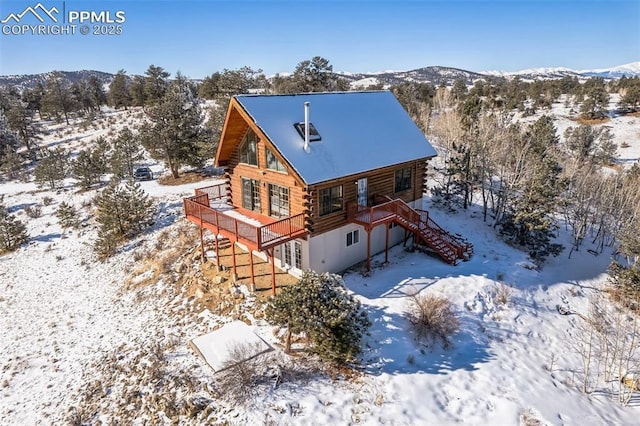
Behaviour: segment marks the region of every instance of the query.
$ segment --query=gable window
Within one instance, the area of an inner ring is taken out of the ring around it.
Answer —
[[[260,182],[254,179],[242,178],[242,204],[243,208],[250,210],[256,211],[260,212]]]
[[[406,190],[411,188],[411,167],[400,169],[395,171],[395,187],[394,192],[398,192]]]
[[[346,235],[346,246],[348,247],[352,245],[357,244],[359,241],[359,230],[355,230],[348,232]]]
[[[240,145],[240,162],[243,163],[258,166],[257,155],[257,137],[251,128],[249,128],[242,141]]]
[[[273,153],[269,148],[266,148],[266,164],[268,169],[275,170],[281,172],[286,172],[286,169],[282,163]]]
[[[280,186],[279,185],[269,184],[269,215],[275,217],[289,217],[289,188]]]
[[[309,123],[309,141],[312,142],[320,141],[321,137],[319,133],[313,124],[314,123]],[[304,141],[305,133],[305,125],[304,121],[299,123],[295,123],[294,126]]]
[[[320,210],[319,214],[320,216],[328,214],[339,211],[343,209],[343,189],[342,185],[332,187],[319,190],[319,194]]]

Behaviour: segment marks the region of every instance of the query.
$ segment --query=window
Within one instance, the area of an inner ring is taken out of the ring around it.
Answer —
[[[275,217],[289,217],[289,189],[287,188],[272,184],[269,184],[269,194],[270,206],[269,215]]]
[[[281,172],[286,172],[286,168],[284,166],[280,161],[273,153],[270,149],[266,148],[266,164],[268,169],[275,170]]]
[[[398,192],[406,190],[411,188],[411,167],[407,168],[401,169],[395,171],[395,188],[394,192]]]
[[[258,165],[257,158],[257,138],[255,134],[251,128],[249,128],[242,141],[240,145],[240,162],[243,163],[253,165]]]
[[[294,246],[294,258],[295,262],[294,266],[298,269],[302,269],[302,251],[301,244],[298,240],[293,242]]]
[[[321,216],[335,212],[343,209],[343,189],[342,185],[332,187],[319,190],[320,210],[319,215]]]
[[[357,244],[359,241],[359,230],[355,230],[348,232],[346,235],[346,246],[348,247],[352,245]]]
[[[254,179],[242,178],[242,204],[243,208],[250,210],[256,211],[260,212],[260,182]]]
[[[311,123],[309,123],[309,141],[312,142],[320,141],[321,137],[318,132],[314,125]],[[304,121],[299,123],[295,123],[294,126],[304,141],[305,133],[305,125]]]

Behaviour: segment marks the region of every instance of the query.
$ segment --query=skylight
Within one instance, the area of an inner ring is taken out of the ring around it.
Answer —
[[[313,142],[320,141],[321,137],[318,132],[313,123],[309,123],[309,142]],[[298,122],[300,123],[295,123],[294,126],[304,141],[305,133],[305,123],[303,122]]]

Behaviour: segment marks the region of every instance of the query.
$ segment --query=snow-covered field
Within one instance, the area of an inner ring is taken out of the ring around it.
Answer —
[[[533,425],[634,425],[640,415],[637,398],[624,408],[606,386],[589,395],[580,392],[581,359],[574,349],[581,316],[558,314],[557,305],[568,305],[587,315],[589,297],[600,292],[611,253],[591,254],[588,244],[568,259],[567,252],[549,260],[542,271],[531,270],[525,254],[501,242],[473,209],[449,215],[431,206],[427,196],[424,203],[439,224],[468,238],[475,245],[475,257],[454,267],[421,253],[409,253],[395,246],[386,266],[376,257],[372,274],[366,277],[355,271],[344,274],[345,284],[361,300],[373,324],[365,343],[361,374],[352,380],[334,380],[324,377],[270,389],[240,406],[220,408],[215,421],[233,424],[373,424],[414,425],[418,424]],[[0,191],[9,210],[27,224],[30,241],[20,249],[0,258],[0,425],[63,424],[81,384],[101,377],[95,363],[119,347],[136,347],[143,351],[160,336],[175,339],[171,369],[187,367],[204,382],[213,382],[214,374],[186,344],[224,319],[205,312],[196,316],[190,309],[190,301],[176,301],[176,294],[169,290],[141,299],[139,292],[126,289],[123,284],[138,265],[135,250],[151,250],[170,232],[183,225],[181,198],[206,183],[164,187],[152,180],[141,185],[162,206],[154,227],[106,263],[97,262],[91,250],[96,231],[90,217],[79,231],[62,231],[54,214],[61,201],[73,202],[88,217],[95,191],[80,193],[70,186],[56,193],[37,189],[33,183],[2,183]],[[449,296],[460,312],[461,328],[451,349],[429,348],[414,342],[405,313],[409,304],[406,295],[415,291]],[[615,117],[609,122],[617,142],[626,139],[631,147],[619,151],[621,158],[640,158],[640,117]],[[79,144],[101,132],[95,131],[79,137],[49,135],[42,143],[54,144],[63,139]],[[255,332],[274,344],[273,330],[261,321],[255,321]],[[25,215],[25,206],[42,205],[42,216],[33,220]],[[502,283],[511,288],[507,304],[500,303],[497,294]],[[556,123],[560,134],[573,122],[562,118]],[[154,288],[172,288],[172,284],[160,282]],[[163,166],[149,163],[157,173]],[[116,403],[106,398],[104,404]]]

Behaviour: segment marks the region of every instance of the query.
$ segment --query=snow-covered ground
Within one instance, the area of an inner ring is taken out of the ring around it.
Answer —
[[[449,215],[432,206],[427,196],[424,205],[441,226],[465,236],[475,245],[475,257],[454,267],[421,253],[408,253],[398,246],[392,249],[388,265],[381,265],[381,256],[374,259],[374,271],[367,277],[354,270],[344,275],[346,285],[361,300],[373,324],[365,343],[360,375],[351,380],[331,380],[324,377],[267,390],[246,404],[217,411],[216,421],[234,424],[391,424],[395,425],[440,424],[512,425],[523,424],[522,415],[549,425],[635,425],[640,414],[637,398],[624,408],[604,387],[589,395],[580,392],[581,357],[575,351],[576,330],[582,320],[578,315],[559,316],[557,305],[568,304],[586,315],[589,297],[604,285],[611,252],[595,255],[587,251],[588,243],[568,260],[567,252],[549,260],[542,271],[532,270],[525,254],[503,243],[474,209]],[[30,241],[17,251],[0,257],[0,425],[62,424],[82,384],[101,377],[95,364],[118,347],[138,347],[142,351],[161,334],[176,339],[172,365],[176,372],[186,365],[205,382],[214,382],[213,372],[188,346],[188,341],[211,329],[220,319],[207,312],[180,321],[174,294],[162,291],[143,299],[123,285],[133,270],[141,266],[134,253],[137,249],[152,250],[171,231],[183,225],[181,198],[206,183],[162,187],[157,181],[142,182],[142,187],[161,205],[155,227],[107,262],[97,262],[91,250],[96,232],[90,217],[93,191],[82,193],[69,186],[58,192],[38,190],[33,183],[3,183],[0,187],[6,207],[28,226]],[[426,347],[414,341],[406,315],[409,299],[405,296],[416,291],[449,296],[460,314],[461,328],[449,350]],[[628,138],[631,147],[620,155],[637,160],[640,154],[638,117],[621,117],[625,122],[609,121],[616,138]],[[62,231],[55,216],[56,207],[63,201],[71,202],[83,211],[87,226],[75,231]],[[271,327],[258,320],[254,330],[268,342],[275,343]],[[497,294],[502,283],[511,288],[508,303],[500,304]],[[42,205],[42,217],[28,218],[24,207]],[[91,132],[82,138],[64,136],[78,144],[97,135]],[[56,144],[54,131],[43,143]],[[172,284],[159,282],[154,288],[172,288]],[[556,120],[559,129],[571,120]],[[157,173],[163,166],[149,162]],[[104,404],[116,403],[105,398]]]

